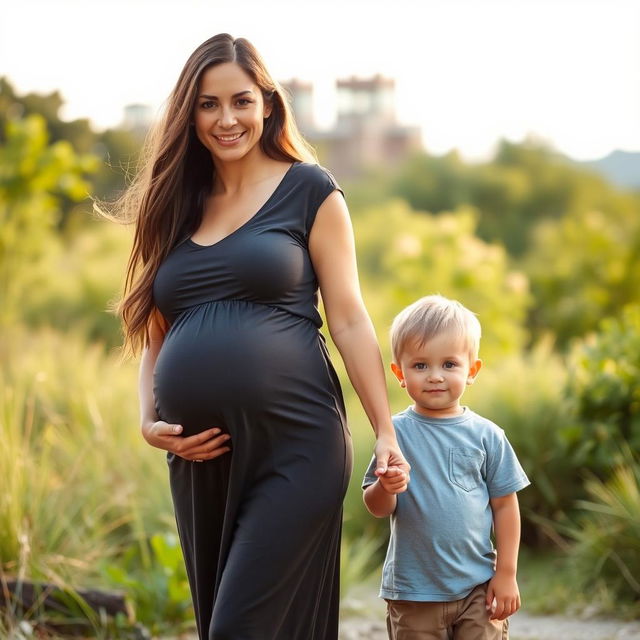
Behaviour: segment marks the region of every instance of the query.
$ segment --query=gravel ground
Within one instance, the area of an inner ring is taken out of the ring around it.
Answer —
[[[584,620],[565,618],[559,616],[539,617],[529,616],[524,613],[519,613],[512,617],[510,627],[510,640],[590,640],[640,640],[640,623],[628,623],[606,620]],[[359,618],[349,618],[342,621],[340,633],[340,640],[388,640],[384,621]]]
[[[640,640],[640,621],[630,622],[596,619],[582,619],[559,616],[531,616],[522,610],[510,618],[510,640]],[[343,616],[340,629],[340,640],[387,640],[386,626],[384,620],[384,602],[368,589],[356,592],[345,600],[343,607]]]
[[[559,616],[541,617],[534,617],[521,612],[512,617],[510,627],[510,640],[640,640],[640,623],[627,623],[604,620],[583,620],[564,618]],[[384,621],[358,618],[343,619],[340,632],[340,640],[388,640]]]

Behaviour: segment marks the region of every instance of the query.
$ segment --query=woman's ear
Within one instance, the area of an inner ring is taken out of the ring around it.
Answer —
[[[273,110],[273,95],[269,95],[265,96],[263,94],[263,103],[264,101],[263,110],[263,118],[265,119],[269,118]]]
[[[400,383],[401,388],[406,388],[406,383],[404,377],[401,367],[392,361],[391,366],[392,371]]]

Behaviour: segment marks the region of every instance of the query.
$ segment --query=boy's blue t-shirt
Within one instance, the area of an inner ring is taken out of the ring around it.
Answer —
[[[489,580],[494,574],[496,554],[491,541],[492,515],[489,499],[506,495],[524,488],[530,483],[502,429],[466,408],[460,416],[438,419],[423,416],[410,408],[392,417],[399,445],[411,468],[411,479],[407,491],[397,495],[397,508],[391,516],[391,535],[384,565],[380,596],[387,599],[418,601],[452,601],[466,597],[474,587]],[[376,481],[374,456],[363,479],[363,488]]]

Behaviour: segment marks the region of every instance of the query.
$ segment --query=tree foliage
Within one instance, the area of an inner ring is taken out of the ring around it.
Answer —
[[[522,347],[527,339],[523,324],[530,301],[527,279],[523,274],[511,269],[506,252],[500,245],[486,243],[475,235],[477,212],[469,207],[435,216],[415,211],[401,201],[391,201],[360,212],[354,220],[362,282],[368,306],[376,325],[381,329],[389,327],[392,319],[404,306],[425,295],[436,293],[459,299],[478,315],[483,326],[483,353],[497,355],[515,351]]]
[[[19,96],[6,78],[0,77],[0,143],[4,142],[4,131],[8,120],[25,118],[30,115],[37,115],[44,119],[50,142],[64,141],[71,146],[76,153],[82,155],[91,153],[102,160],[88,179],[91,186],[91,194],[101,199],[113,199],[123,189],[134,171],[142,141],[140,133],[121,128],[109,129],[102,132],[96,131],[89,120],[85,118],[68,121],[61,118],[60,111],[65,101],[58,90],[47,94],[30,93]],[[60,224],[64,227],[69,219],[75,216],[77,224],[86,220],[86,209],[76,210],[73,199],[67,199],[63,196],[60,200]]]
[[[25,301],[36,296],[39,282],[44,275],[38,269],[44,254],[52,250],[57,241],[55,229],[60,214],[59,201],[63,195],[77,202],[89,196],[89,185],[85,176],[95,170],[98,164],[93,156],[76,154],[68,142],[60,141],[50,145],[44,119],[37,115],[31,115],[22,120],[9,120],[5,127],[5,142],[0,149],[0,296],[3,302],[0,308],[0,326],[5,326],[20,317]]]
[[[611,317],[602,321],[599,332],[593,335],[577,348],[573,356],[573,370],[569,390],[576,407],[576,417],[582,428],[580,449],[583,465],[595,472],[605,476],[613,464],[627,462],[619,458],[622,446],[628,446],[634,451],[640,450],[640,305],[632,305],[625,308],[618,317]]]
[[[519,144],[503,141],[492,161],[475,164],[465,164],[454,154],[437,157],[421,154],[414,156],[401,167],[393,183],[393,192],[405,199],[416,209],[436,213],[464,205],[471,205],[479,211],[477,232],[484,240],[503,243],[510,255],[520,257],[530,246],[532,234],[538,224],[547,220],[558,220],[569,214],[582,214],[593,209],[610,212],[614,215],[622,209],[640,206],[640,199],[637,195],[621,193],[594,172],[576,164],[548,147],[534,140],[529,140]]]
[[[556,335],[559,346],[565,346],[575,337],[583,336],[596,329],[603,317],[617,315],[625,305],[640,302],[640,217],[637,209],[620,207],[615,211],[586,210],[573,212],[556,221],[548,221],[540,225],[536,231],[531,249],[526,258],[525,271],[529,274],[536,303],[530,318],[531,327],[536,334],[550,332]]]

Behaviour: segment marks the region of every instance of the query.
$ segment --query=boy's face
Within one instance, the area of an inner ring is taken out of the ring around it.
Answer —
[[[482,365],[480,360],[472,361],[468,346],[464,340],[457,336],[445,332],[432,338],[420,346],[416,341],[407,343],[398,363],[392,363],[392,370],[415,403],[414,408],[416,412],[428,417],[443,418],[459,415],[462,410],[459,401],[467,385],[471,385]]]

